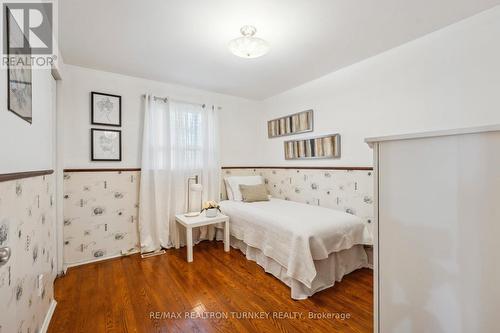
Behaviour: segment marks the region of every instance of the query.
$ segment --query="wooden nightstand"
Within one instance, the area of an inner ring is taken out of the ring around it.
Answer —
[[[224,251],[229,253],[230,249],[229,217],[220,213],[216,217],[210,218],[206,217],[203,213],[198,216],[194,217],[187,217],[182,214],[176,215],[176,222],[186,228],[186,234],[187,242],[186,240],[187,252],[187,261],[192,263],[193,259],[193,248],[192,229],[196,227],[206,226],[220,223],[224,223]],[[177,230],[178,234],[176,248],[178,249],[180,248],[179,225]]]

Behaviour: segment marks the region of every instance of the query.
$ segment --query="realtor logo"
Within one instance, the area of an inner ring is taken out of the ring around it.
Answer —
[[[53,25],[53,4],[48,2],[42,3],[4,3],[3,6],[3,35],[4,39],[3,51],[4,55],[48,55],[53,53],[53,33],[52,29]]]

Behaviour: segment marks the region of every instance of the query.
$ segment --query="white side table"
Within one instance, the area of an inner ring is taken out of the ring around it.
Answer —
[[[176,215],[176,222],[182,225],[186,228],[186,234],[187,242],[186,240],[187,252],[187,261],[192,263],[193,259],[193,248],[192,229],[196,227],[206,226],[219,223],[224,223],[224,251],[229,253],[230,249],[229,217],[220,213],[216,217],[210,218],[206,217],[204,213],[202,213],[198,216],[194,217],[187,217],[182,214]],[[177,237],[176,248],[179,249],[180,245],[179,228],[177,228]]]

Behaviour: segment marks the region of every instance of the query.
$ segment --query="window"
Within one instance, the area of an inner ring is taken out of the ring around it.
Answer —
[[[196,171],[203,169],[203,110],[200,105],[176,102],[171,102],[170,108],[171,148],[172,155],[171,156],[172,169],[179,169]]]

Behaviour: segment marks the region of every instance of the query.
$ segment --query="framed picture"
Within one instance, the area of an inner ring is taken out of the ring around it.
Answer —
[[[13,60],[8,62],[7,74],[8,86],[7,98],[9,110],[28,122],[32,124],[32,71],[30,63],[25,61],[31,57],[31,49],[29,47],[19,47],[19,45],[29,45],[22,31],[13,17],[8,8],[6,10],[6,32],[7,38],[6,42],[8,58]]]
[[[91,92],[91,124],[98,125],[114,126],[119,127],[121,126],[121,96],[102,93],[95,92]]]
[[[280,118],[268,121],[268,138],[273,138],[303,133],[309,132],[313,131],[313,110],[308,110]]]
[[[285,141],[284,146],[286,160],[309,159],[327,159],[340,158],[341,154],[341,150],[340,135],[338,134],[329,135],[298,140]]]
[[[121,161],[122,148],[121,147],[121,130],[97,129],[91,129],[91,161]]]

